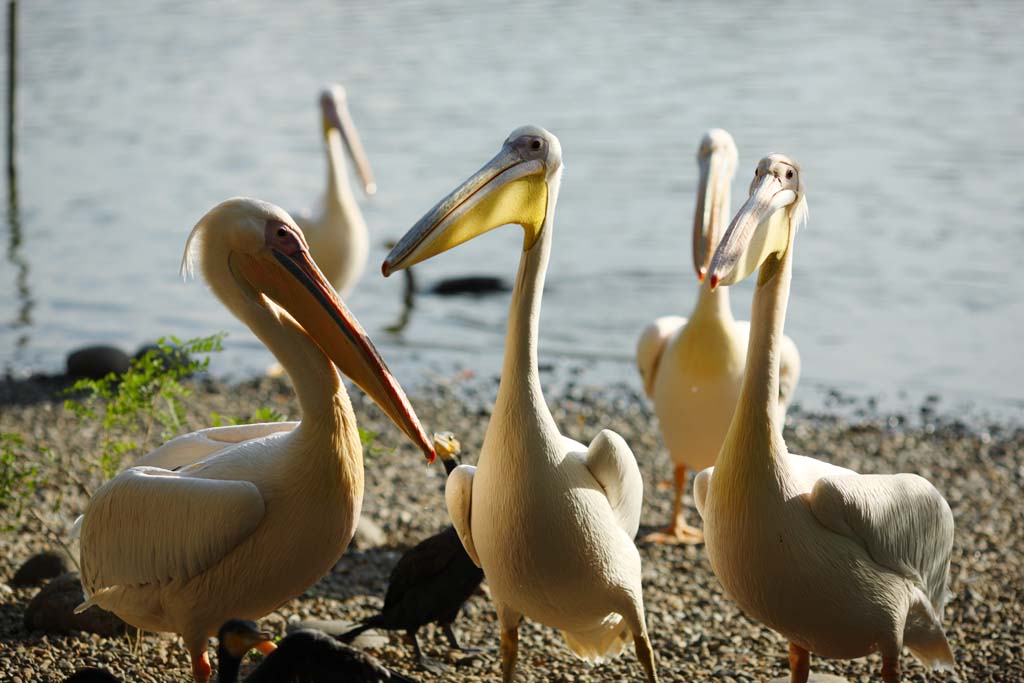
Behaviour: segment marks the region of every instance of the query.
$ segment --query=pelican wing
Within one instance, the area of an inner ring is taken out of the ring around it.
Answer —
[[[122,472],[98,490],[87,507],[81,533],[81,565],[83,585],[92,593],[105,588],[187,580],[213,566],[251,534],[261,522],[265,511],[263,498],[256,486],[248,481],[206,479],[181,475],[157,468],[135,467]]]
[[[468,555],[477,566],[482,567],[474,545],[471,533],[471,503],[473,483],[476,467],[467,465],[460,465],[451,472],[446,481],[445,496],[446,503],[452,523]]]
[[[687,322],[686,318],[678,316],[662,316],[646,326],[642,332],[638,341],[636,353],[637,366],[643,382],[645,392],[648,397],[653,398],[654,383],[662,353],[668,342]]]
[[[708,490],[711,483],[711,479],[713,475],[714,466],[705,469],[698,473],[694,479],[693,488],[694,503],[703,520],[703,512]]]
[[[194,463],[231,445],[285,431],[290,431],[298,425],[297,421],[283,422],[259,423],[210,428],[197,431],[174,438],[138,460],[134,465],[153,467],[172,470]]]
[[[799,483],[803,492],[809,492],[818,480],[824,477],[835,477],[847,475],[857,475],[854,471],[814,458],[795,454],[786,454],[786,461],[795,478]],[[693,489],[694,503],[703,519],[703,511],[712,480],[714,467],[709,467],[699,473],[694,480]]]
[[[783,414],[791,402],[800,376],[801,364],[799,352],[794,342],[787,336],[783,336],[780,350],[779,401]]]
[[[603,489],[619,525],[633,539],[638,531],[641,512],[643,492],[643,481],[635,458],[627,443],[615,432],[602,429],[592,441],[585,454],[585,465]]]
[[[946,501],[929,481],[913,474],[824,477],[817,481],[807,498],[812,512],[822,525],[861,544],[876,563],[914,581],[928,597],[938,613],[946,597],[946,583],[953,540],[954,524],[952,513]]]

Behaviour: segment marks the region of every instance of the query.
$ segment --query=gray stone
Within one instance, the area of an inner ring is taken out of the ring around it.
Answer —
[[[125,352],[115,347],[106,345],[96,345],[82,348],[74,351],[68,355],[66,363],[66,372],[70,377],[81,378],[101,379],[111,373],[122,374],[128,370],[130,365],[130,359]]]
[[[75,631],[84,631],[106,636],[113,636],[136,630],[113,614],[94,606],[78,615],[73,610],[84,601],[84,593],[77,572],[69,572],[52,580],[43,587],[31,601],[25,611],[24,622],[26,630],[65,634]]]
[[[35,555],[26,560],[16,572],[10,582],[10,586],[21,587],[39,585],[52,578],[62,575],[68,571],[67,563],[64,555],[49,550]]]
[[[387,537],[385,532],[379,525],[365,514],[360,516],[351,544],[354,548],[363,550],[371,548],[379,547],[387,544]]]

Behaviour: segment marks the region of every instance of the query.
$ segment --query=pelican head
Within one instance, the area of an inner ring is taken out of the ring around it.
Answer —
[[[242,659],[252,649],[272,640],[272,636],[269,632],[260,630],[256,623],[248,620],[232,619],[223,624],[218,633],[219,649],[223,650],[227,655],[235,659]]]
[[[184,275],[192,272],[196,255],[200,254],[204,274],[216,294],[230,308],[245,319],[268,314],[283,327],[298,327],[313,340],[334,364],[376,402],[389,417],[432,461],[435,454],[431,443],[404,393],[362,328],[324,277],[310,255],[304,235],[286,211],[272,204],[249,198],[231,198],[211,209],[194,228],[187,242],[182,267]]]
[[[721,230],[728,217],[731,184],[736,171],[738,156],[736,145],[731,135],[723,129],[715,128],[707,131],[701,141],[697,156],[699,171],[698,196],[693,225],[693,260],[698,277],[702,282],[706,274],[716,247],[722,235]]]
[[[806,219],[807,207],[800,168],[793,160],[783,154],[772,154],[759,161],[750,189],[750,195],[731,222],[712,259],[709,270],[711,287],[733,284],[747,277],[772,255],[780,256],[787,249],[793,232]]]
[[[524,228],[523,251],[529,251],[535,246],[545,225],[548,212],[558,188],[562,167],[561,147],[557,138],[545,129],[535,126],[524,126],[511,133],[496,156],[437,204],[413,226],[391,251],[381,267],[384,275],[413,265],[452,248],[490,230],[508,224],[518,224]]]
[[[375,195],[377,188],[373,174],[347,105],[347,95],[345,89],[339,84],[333,84],[321,90],[320,101],[324,134],[328,139],[334,132],[338,132],[355,166],[367,195]]]

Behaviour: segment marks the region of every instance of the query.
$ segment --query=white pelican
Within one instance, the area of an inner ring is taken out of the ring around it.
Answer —
[[[82,583],[89,597],[80,609],[96,603],[142,630],[177,632],[184,638],[197,682],[210,679],[207,640],[232,615],[258,619],[304,591],[330,570],[350,542],[359,515],[363,493],[362,451],[354,414],[336,367],[362,387],[394,422],[432,459],[433,449],[406,397],[363,331],[311,260],[302,232],[282,209],[258,200],[234,198],[215,206],[194,228],[186,245],[182,271],[191,272],[196,258],[215,295],[266,344],[293,379],[304,419],[296,425],[253,425],[204,431],[176,439],[103,485],[88,503],[80,526]],[[184,465],[178,472],[152,466],[157,463],[167,466]],[[185,466],[192,457],[208,456]]]
[[[350,185],[342,145],[347,148],[367,195],[376,194],[376,184],[366,156],[348,108],[346,93],[342,85],[334,84],[322,90],[320,97],[321,116],[327,156],[327,185],[321,208],[315,215],[297,215],[296,220],[307,240],[311,253],[322,272],[343,297],[349,294],[363,272],[369,254],[369,238],[367,228]]]
[[[749,198],[734,219],[710,263],[710,285],[736,283],[761,266],[752,307],[751,334],[744,382],[733,421],[714,468],[700,472],[695,482],[695,500],[703,518],[708,555],[713,569],[730,597],[751,617],[763,622],[790,640],[791,681],[801,683],[808,679],[810,651],[827,657],[853,658],[880,651],[885,683],[894,683],[900,679],[899,655],[904,644],[926,665],[952,667],[954,659],[941,625],[953,537],[953,517],[945,500],[929,482],[914,474],[863,475],[813,459],[788,454],[779,428],[776,404],[779,388],[778,361],[791,278],[793,242],[798,223],[807,215],[799,166],[783,155],[772,154],[759,162]]]
[[[727,288],[713,289],[704,278],[713,254],[728,222],[730,207],[730,188],[737,166],[737,150],[731,134],[722,129],[711,129],[703,136],[697,156],[700,172],[697,202],[693,225],[693,262],[700,281],[697,302],[689,319],[671,315],[659,318],[645,328],[637,345],[637,362],[646,393],[653,401],[663,439],[675,464],[673,517],[666,529],[646,536],[647,541],[675,543],[700,543],[703,539],[702,531],[686,524],[681,501],[688,468],[697,471],[713,465],[730,424],[742,383],[750,323],[733,319]],[[788,336],[782,339],[778,404],[780,428],[800,374],[800,359],[796,346]]]
[[[523,615],[561,630],[567,644],[579,657],[597,662],[619,654],[630,634],[649,681],[658,680],[645,621],[641,582],[641,559],[632,539],[638,528],[642,499],[642,480],[633,454],[619,435],[603,429],[587,447],[561,435],[542,396],[537,360],[538,328],[542,292],[553,236],[553,219],[563,166],[559,139],[542,128],[528,126],[514,130],[495,157],[424,216],[397,244],[383,264],[384,274],[413,265],[501,225],[519,224],[525,233],[521,262],[512,295],[501,384],[476,467],[460,466],[447,478],[446,499],[451,519],[471,559],[484,570],[500,621],[503,680],[512,681],[517,657],[517,627]]]

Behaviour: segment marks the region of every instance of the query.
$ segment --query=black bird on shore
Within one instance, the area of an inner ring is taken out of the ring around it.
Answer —
[[[343,642],[349,642],[367,629],[405,630],[411,639],[418,662],[428,671],[441,673],[440,663],[425,657],[420,648],[417,635],[419,628],[429,623],[435,623],[441,626],[452,647],[459,650],[470,651],[462,647],[452,627],[454,621],[466,600],[476,591],[483,579],[483,572],[469,557],[453,527],[449,526],[441,532],[422,541],[403,555],[392,570],[383,607],[379,613],[363,620],[354,628],[338,636]],[[461,448],[457,439],[449,431],[433,435],[435,449],[449,475],[459,463],[456,457]]]
[[[339,642],[333,638],[313,629],[303,629],[290,634],[279,642],[275,650],[266,655],[262,663],[244,679],[244,683],[417,683],[415,680],[388,669],[375,657]],[[237,683],[241,660],[249,650],[271,640],[271,635],[262,630],[251,620],[231,619],[221,627],[218,636],[219,683]]]
[[[86,667],[77,670],[67,678],[65,678],[63,683],[122,683],[122,679],[104,669],[93,667]]]

